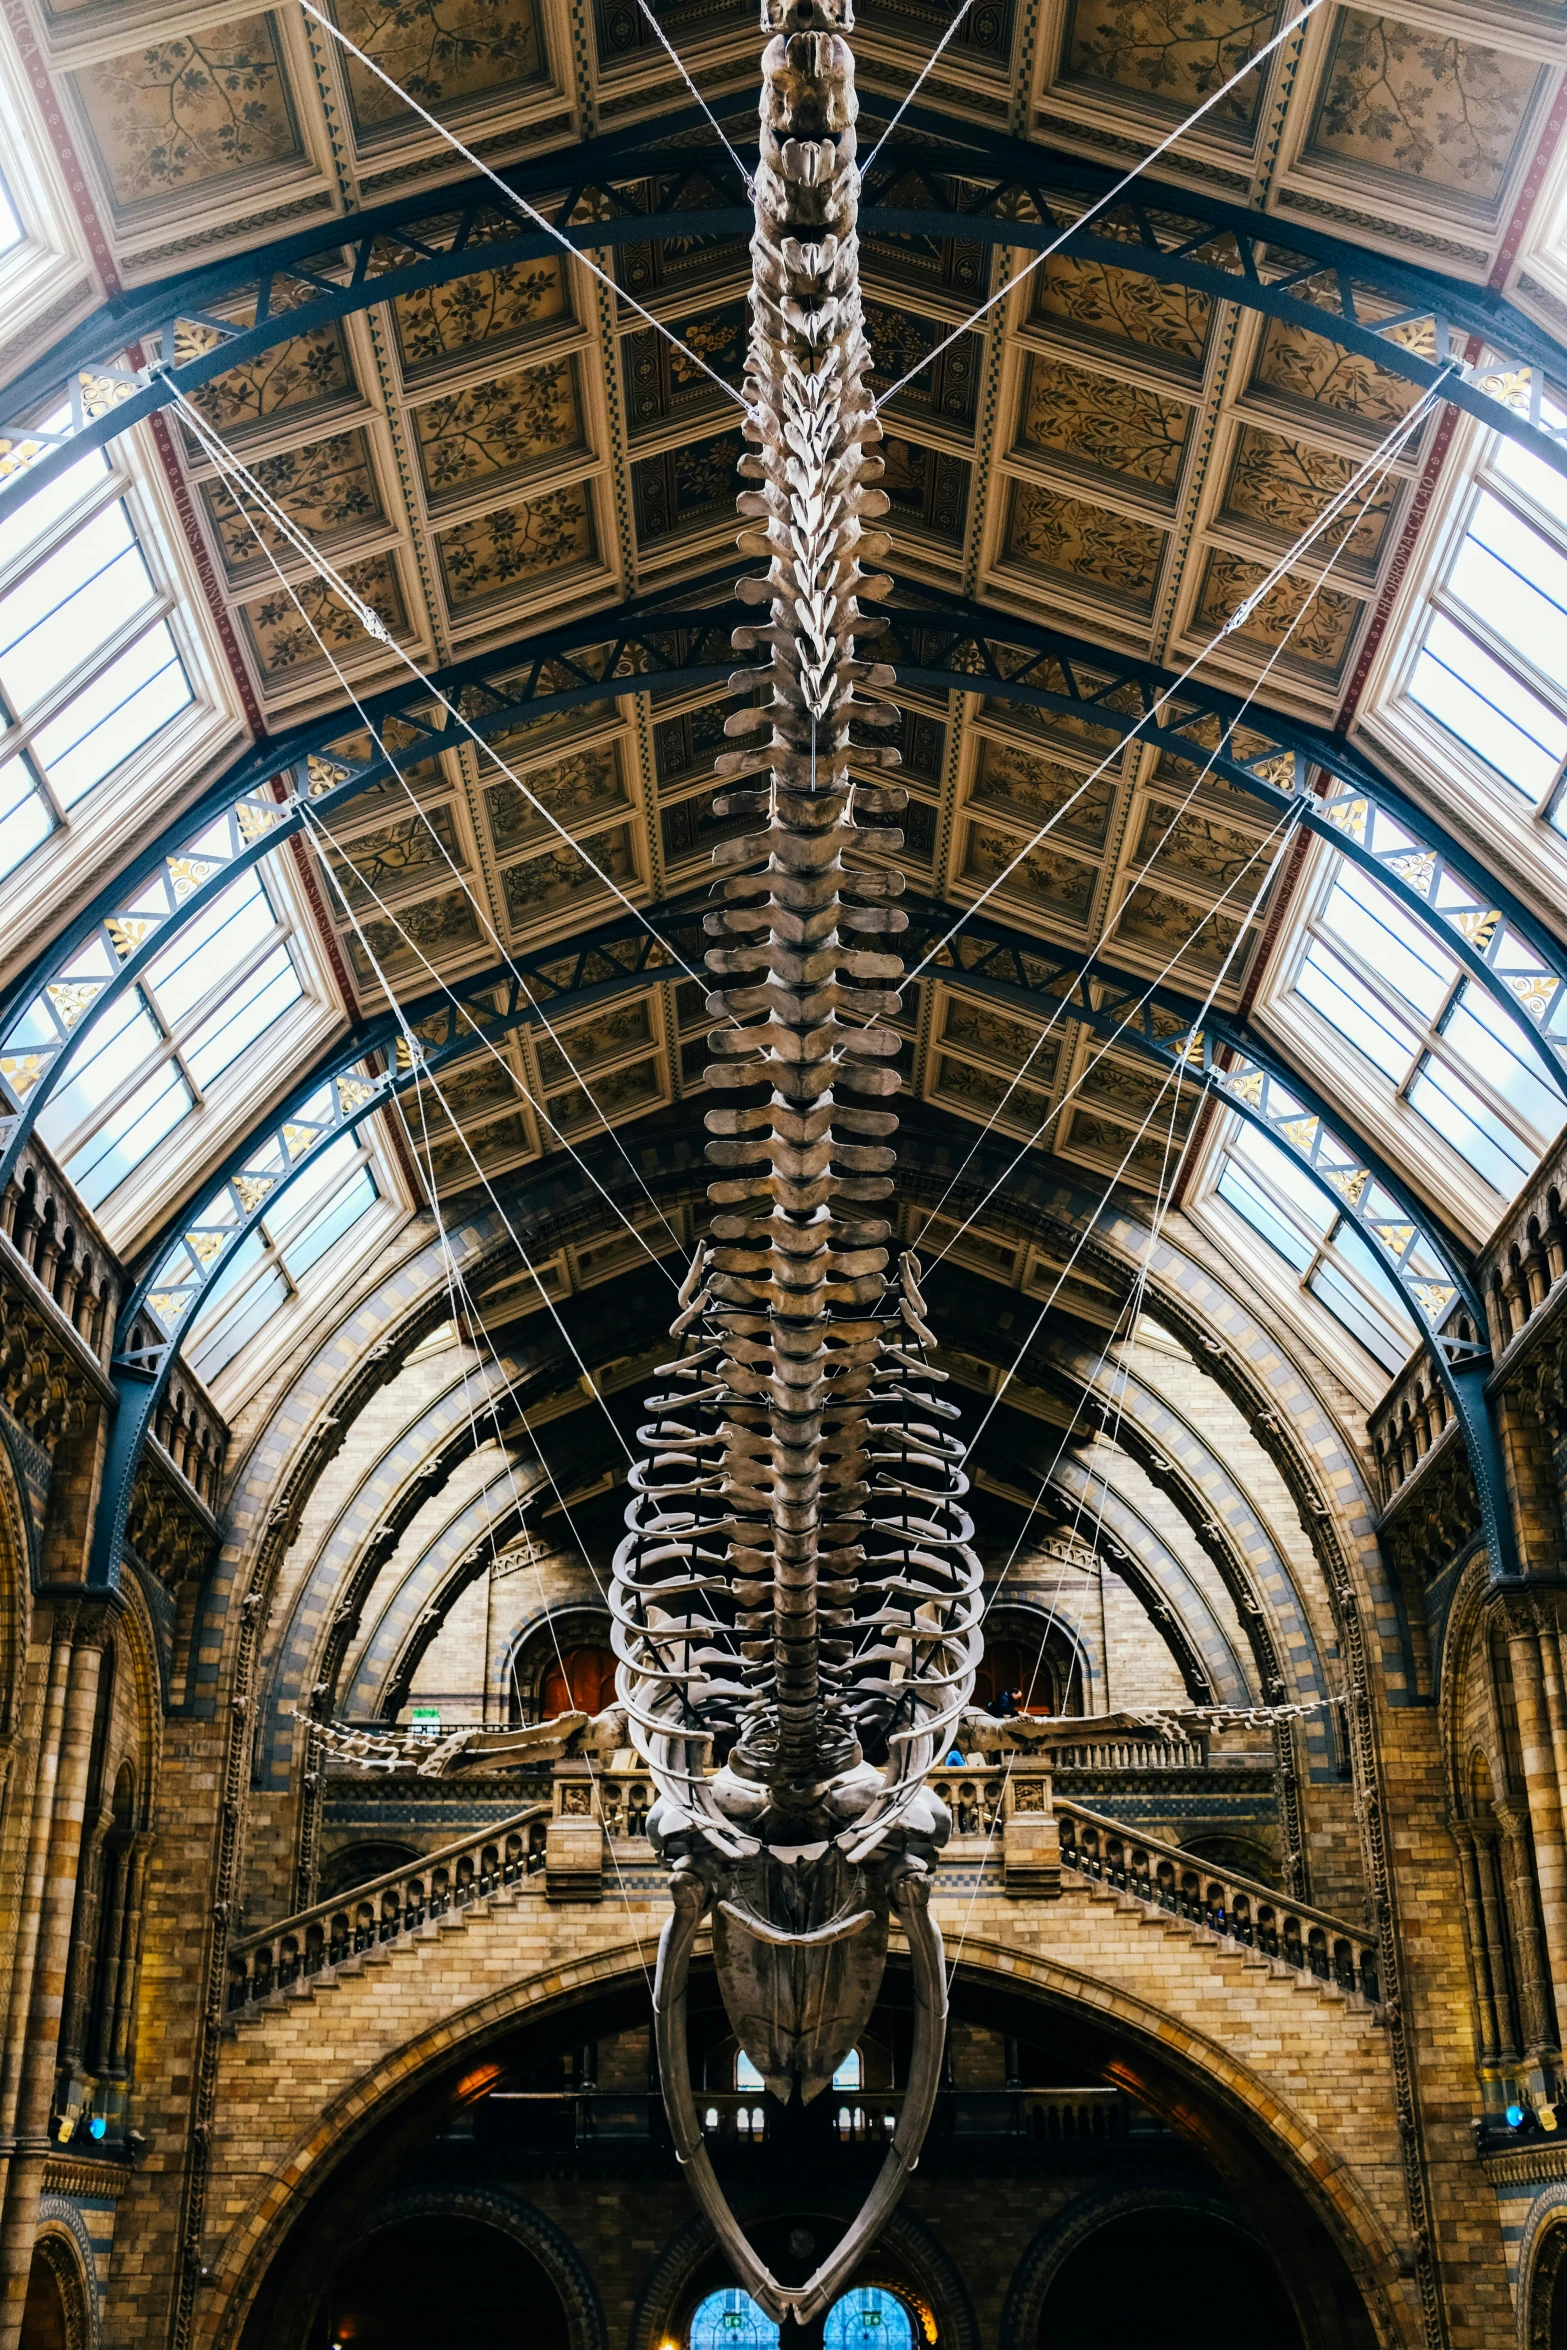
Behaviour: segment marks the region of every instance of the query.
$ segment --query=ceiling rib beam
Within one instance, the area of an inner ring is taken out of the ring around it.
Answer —
[[[1130,235],[1071,225],[1116,184],[1116,171],[916,106],[867,178],[861,236],[952,238],[1035,252],[1067,232],[1060,250],[1292,323],[1358,354],[1514,439],[1567,477],[1567,434],[1546,412],[1547,387],[1567,388],[1567,350],[1502,295],[1272,215],[1150,177],[1118,197],[1112,215]],[[473,174],[114,297],[22,373],[0,398],[0,521],[78,458],[233,367],[313,327],[483,269],[542,259],[560,250],[556,238],[511,224],[491,183]],[[557,199],[552,217],[574,248],[622,248],[666,237],[745,237],[752,215],[735,167],[721,149],[672,144],[702,126],[695,109],[685,108],[549,155],[503,175],[521,195]],[[719,106],[721,115],[755,111],[739,94]]]
[[[227,1156],[194,1198],[152,1241],[118,1326],[111,1369],[118,1396],[92,1571],[95,1582],[115,1583],[132,1482],[146,1433],[186,1335],[235,1256],[317,1154],[423,1080],[529,1025],[572,1018],[606,1000],[668,981],[679,971],[670,948],[696,968],[705,945],[701,906],[688,903],[615,920],[356,1025]],[[1484,1308],[1466,1252],[1389,1164],[1359,1136],[1272,1045],[1233,1015],[1217,1013],[1098,960],[1049,946],[993,920],[987,909],[969,917],[951,944],[941,943],[962,907],[912,901],[905,949],[947,982],[1038,1016],[1057,1009],[1251,1122],[1304,1171],[1363,1238],[1394,1281],[1464,1427],[1495,1575],[1516,1573],[1497,1436],[1484,1383],[1490,1364]]]

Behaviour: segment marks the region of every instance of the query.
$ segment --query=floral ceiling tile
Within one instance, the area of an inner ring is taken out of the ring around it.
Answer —
[[[1389,426],[1404,417],[1421,396],[1418,386],[1377,366],[1370,358],[1347,350],[1298,326],[1270,319],[1264,325],[1251,380],[1254,387],[1303,410],[1326,408],[1374,426]],[[1434,356],[1434,331],[1429,320],[1407,330],[1395,330],[1399,342]]]
[[[1139,873],[1150,867],[1156,875],[1187,878],[1218,895],[1234,890],[1233,904],[1249,904],[1264,885],[1277,852],[1277,842],[1264,846],[1267,835],[1248,832],[1194,809],[1154,803],[1147,808],[1132,860]]]
[[[1284,660],[1321,672],[1325,680],[1337,679],[1364,608],[1358,599],[1335,588],[1292,576],[1279,580],[1235,631],[1233,635],[1269,654],[1280,652]],[[1267,575],[1264,567],[1221,549],[1209,553],[1193,623],[1202,633],[1217,633],[1261,585]]]
[[[348,933],[346,942],[359,975],[364,984],[375,984],[375,967],[403,969],[410,965],[422,971],[424,961],[436,964],[474,946],[482,936],[474,905],[465,893],[454,891],[399,908],[395,920],[374,912]]]
[[[447,596],[454,610],[512,592],[530,590],[552,574],[593,561],[597,551],[589,485],[581,483],[509,505],[437,533],[435,539]]]
[[[1047,1087],[1054,1078],[1059,1061],[1060,1039],[1046,1034],[1044,1030],[961,995],[949,994],[945,1001],[941,1033],[942,1043],[983,1055],[1011,1070],[1027,1069],[1031,1078]]]
[[[354,396],[357,387],[342,325],[331,321],[261,353],[247,363],[224,372],[190,392],[191,401],[215,430],[225,434],[282,414],[294,415],[309,408]],[[188,431],[185,442],[191,462],[200,462],[202,452]]]
[[[1097,877],[1094,868],[1062,854],[1047,843],[1031,848],[1001,887],[1001,892],[1078,925],[1085,921],[1092,905]],[[1025,845],[1023,838],[975,820],[966,827],[962,877],[983,886],[997,880]]]
[[[1136,1126],[1152,1114],[1148,1130],[1156,1142],[1173,1127],[1177,1140],[1184,1136],[1198,1097],[1187,1087],[1177,1096],[1174,1086],[1167,1083],[1164,1074],[1149,1068],[1134,1068],[1102,1053],[1092,1060],[1080,1081],[1074,1098],[1081,1102],[1102,1104],[1131,1118]]]
[[[1147,350],[1196,374],[1201,364],[1212,315],[1208,296],[1177,285],[1165,285],[1133,271],[1056,255],[1034,274],[1033,317],[1046,324],[1073,328],[1084,338]]]
[[[653,731],[656,774],[660,788],[688,782],[693,775],[711,775],[715,757],[725,746],[724,723],[732,704],[726,699],[655,722]]]
[[[574,1076],[654,1043],[651,1009],[646,997],[615,1006],[584,1023],[556,1027],[556,1042],[545,1029],[535,1030],[537,1060],[543,1083],[552,1087]]]
[[[1383,16],[1347,9],[1341,11],[1306,153],[1356,163],[1391,178],[1419,182],[1470,198],[1480,207],[1492,211],[1499,200],[1548,75],[1545,67],[1470,39],[1441,35]]]
[[[745,301],[739,300],[672,324],[682,349],[648,327],[622,338],[621,360],[627,415],[632,430],[651,427],[719,398],[707,368],[738,387],[743,370],[748,338],[748,317]],[[706,370],[694,362],[705,361]]]
[[[943,1053],[937,1057],[932,1090],[966,1116],[1037,1138],[1053,1114],[1049,1097],[1026,1083],[1016,1083],[959,1055]]]
[[[894,524],[900,518],[956,548],[962,546],[966,527],[972,466],[948,451],[929,448],[896,434],[889,434],[879,446],[884,468],[881,485],[890,499]]]
[[[496,1118],[471,1135],[455,1136],[421,1155],[425,1157],[433,1183],[440,1192],[458,1191],[479,1182],[482,1174],[486,1176],[535,1153],[526,1118],[519,1112]]]
[[[1192,410],[1144,388],[1033,355],[1027,363],[1020,432],[1023,446],[1063,456],[1076,466],[1125,479],[1173,501]]]
[[[1235,947],[1245,927],[1246,902],[1237,913],[1225,908],[1209,912],[1193,906],[1190,901],[1144,882],[1130,893],[1113,928],[1117,940],[1157,956],[1161,963],[1174,956],[1184,968],[1200,968],[1211,977]],[[1224,973],[1228,982],[1238,982],[1243,975],[1245,956],[1237,949]]]
[[[559,324],[571,316],[561,262],[548,258],[530,262],[509,264],[395,298],[392,308],[394,330],[405,378],[416,379],[477,346],[516,343]],[[516,220],[507,220],[507,233],[515,233]]]
[[[416,815],[412,810],[388,825],[360,835],[342,848],[327,852],[343,896],[356,907],[398,894],[409,885],[449,879],[467,865],[450,807],[437,807]]]
[[[443,115],[461,100],[486,99],[539,82],[546,72],[544,45],[534,0],[336,0],[334,12],[343,31],[394,80],[426,107]],[[418,122],[401,98],[359,62],[339,52],[355,127],[362,138],[406,130]]]
[[[481,484],[525,472],[549,456],[581,449],[585,443],[574,360],[567,358],[479,383],[415,408],[412,413],[416,446],[426,490],[432,504]]]
[[[1151,607],[1166,541],[1157,526],[1032,484],[1013,483],[1004,549],[1013,561],[1085,584],[1142,610]]]
[[[1278,14],[1276,5],[1259,5],[1252,0],[1124,0],[1072,0],[1063,37],[1062,68],[1064,78],[1092,81],[1155,100],[1162,110],[1184,113],[1232,77],[1274,32]],[[1253,124],[1264,76],[1249,77],[1214,109],[1208,120],[1247,132]]]
[[[485,808],[492,840],[499,853],[547,829],[547,821],[530,802],[537,801],[569,830],[605,815],[628,801],[617,746],[611,742],[569,755],[550,766],[527,769],[510,760],[525,790],[508,777],[485,786]]]
[[[360,652],[370,642],[357,616],[334,590],[320,579],[294,582],[292,593],[280,588],[239,608],[265,677],[279,677],[325,663],[326,651],[339,656]],[[406,634],[408,623],[396,563],[389,552],[344,568],[342,575],[347,585],[370,606],[394,635]]]
[[[918,368],[920,372],[896,395],[899,405],[958,429],[971,429],[976,417],[984,346],[981,336],[969,334],[959,338],[926,365],[927,357],[947,341],[949,325],[909,309],[866,300],[862,310],[873,360],[871,381],[880,397]]]
[[[407,1127],[416,1139],[489,1112],[515,1106],[523,1092],[522,1081],[505,1060],[486,1057],[456,1070],[441,1072],[438,1095],[432,1087],[416,1088]]]
[[[296,158],[304,153],[272,17],[257,13],[102,61],[71,76],[114,204],[121,213],[171,195],[183,194]]]
[[[585,1128],[596,1129],[601,1123],[633,1115],[664,1099],[665,1089],[661,1064],[656,1057],[598,1075],[588,1089],[574,1085],[559,1094],[548,1097],[545,1107],[550,1121],[558,1133],[571,1134]]]
[[[1286,546],[1293,545],[1352,480],[1359,468],[1349,459],[1308,443],[1294,442],[1249,425],[1238,436],[1223,497],[1223,512],[1229,517],[1261,526]],[[1357,492],[1340,517],[1326,527],[1312,550],[1322,562],[1334,559],[1334,568],[1371,582],[1402,484],[1385,475],[1379,484]]]
[[[1141,1183],[1162,1194],[1169,1182],[1174,1168],[1173,1147],[1166,1144],[1169,1110],[1155,1114],[1147,1132],[1140,1136],[1135,1126],[1128,1127],[1095,1111],[1075,1108],[1070,1112],[1068,1129],[1057,1147],[1088,1159],[1094,1166],[1117,1171],[1119,1179],[1134,1185]]]
[[[733,430],[638,460],[632,466],[633,505],[639,546],[651,546],[684,528],[709,523],[720,517],[732,523],[738,480],[736,467],[744,448],[740,432]]]
[[[367,437],[356,429],[285,453],[253,461],[252,472],[277,505],[313,542],[322,543],[384,520],[384,512]],[[226,569],[231,578],[265,562],[257,537],[274,553],[283,554],[291,545],[282,529],[250,500],[243,509],[222,481],[201,484],[201,496],[214,526]]]
[[[638,877],[630,829],[623,825],[593,836],[581,845],[587,856],[561,842],[533,859],[506,869],[502,877],[508,911],[517,928],[552,914],[588,893],[602,893],[601,872],[622,888],[635,887]]]
[[[969,795],[972,802],[1032,828],[1052,819],[1052,830],[1096,847],[1103,845],[1117,778],[1116,769],[1090,782],[1084,775],[1052,759],[985,736],[980,742],[978,763]]]

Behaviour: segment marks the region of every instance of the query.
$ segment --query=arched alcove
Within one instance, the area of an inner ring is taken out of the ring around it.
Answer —
[[[525,2337],[529,2350],[601,2350],[568,2311],[567,2298],[580,2299],[580,2280],[572,2278],[564,2295],[547,2221],[508,2198],[472,2192],[443,2198],[438,2191],[391,2211],[344,2254],[325,2294],[309,2339],[309,2350],[472,2350],[473,2345]]]
[[[86,2286],[73,2248],[62,2233],[52,2227],[40,2237],[32,2256],[18,2350],[88,2350],[92,2335]]]
[[[1220,2291],[1228,2308],[1246,2311],[1246,2330],[1275,2350],[1304,2350],[1304,2339],[1287,2291],[1266,2251],[1223,2214],[1159,2201],[1145,2209],[1119,2209],[1071,2241],[1042,2295],[1035,2339],[1037,2350],[1103,2350],[1106,2344],[1158,2342],[1161,2350],[1209,2350],[1214,2337],[1214,2296]]]

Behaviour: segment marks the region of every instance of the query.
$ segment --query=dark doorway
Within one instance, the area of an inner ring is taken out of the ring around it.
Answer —
[[[1248,2334],[1275,2350],[1302,2350],[1302,2337],[1287,2294],[1267,2254],[1238,2231],[1198,2211],[1157,2209],[1111,2218],[1069,2256],[1046,2294],[1039,2326],[1039,2350],[1108,2350],[1112,2344],[1157,2343],[1160,2350],[1213,2350],[1215,2305],[1246,2309]]]
[[[515,2340],[525,2332],[529,2350],[569,2350],[568,2328],[560,2299],[542,2268],[523,2247],[501,2230],[467,2218],[434,2216],[404,2221],[371,2237],[347,2260],[328,2299],[325,2321],[313,2337],[320,2350],[476,2350],[474,2345]]]

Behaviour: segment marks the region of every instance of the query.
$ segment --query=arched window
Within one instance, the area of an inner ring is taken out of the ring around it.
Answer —
[[[745,2291],[731,2288],[711,2293],[699,2303],[691,2319],[688,2338],[689,2350],[777,2350],[781,2332]]]
[[[561,1713],[577,1710],[596,1715],[614,1702],[615,1659],[607,1646],[583,1645],[567,1649],[545,1675],[542,1692],[542,1718],[548,1720]]]
[[[856,2048],[849,2051],[837,2068],[833,2077],[833,2087],[840,2091],[858,2091],[862,2086],[862,2064],[860,2051]]]
[[[736,2058],[735,2086],[738,2091],[758,2092],[764,2089],[765,2084],[762,2076],[752,2060],[741,2050]]]
[[[834,2304],[826,2318],[824,2332],[825,2350],[913,2350],[913,2328],[906,2308],[894,2294],[878,2287],[855,2288]]]
[[[1004,1638],[988,1643],[976,1679],[973,1704],[986,1707],[1001,1691],[1016,1692],[1018,1711],[1050,1717],[1063,1710],[1055,1665],[1039,1639]]]

